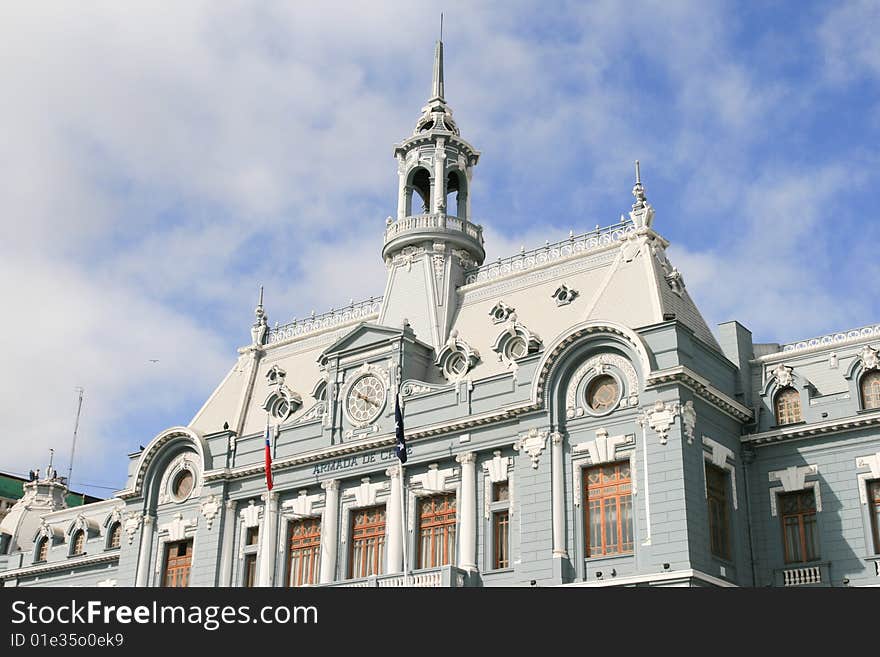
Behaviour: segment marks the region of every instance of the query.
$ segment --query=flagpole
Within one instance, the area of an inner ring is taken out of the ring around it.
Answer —
[[[403,563],[403,582],[404,588],[408,586],[407,538],[406,531],[406,507],[405,503],[406,497],[406,488],[405,467],[403,461],[400,464],[400,474],[401,482],[400,486],[401,508],[401,532]]]
[[[406,449],[404,445],[404,452],[402,457],[398,454],[400,473],[401,532],[403,567],[403,586],[408,587],[408,568],[407,549],[408,539],[406,530],[407,526],[406,499],[406,482],[405,471]],[[405,344],[404,338],[408,324],[406,318],[403,322],[400,344],[397,381],[396,402],[400,412],[400,419],[402,425],[403,413],[402,394],[403,360]],[[405,428],[402,433],[405,443]]]

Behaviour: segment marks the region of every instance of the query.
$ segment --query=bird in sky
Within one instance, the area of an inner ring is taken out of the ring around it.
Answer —
[[[149,359],[149,362],[153,363],[157,363],[160,361],[157,359]]]

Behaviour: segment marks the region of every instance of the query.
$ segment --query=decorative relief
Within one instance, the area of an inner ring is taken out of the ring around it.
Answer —
[[[557,306],[562,306],[570,304],[579,295],[578,291],[570,288],[564,284],[557,288],[551,297],[555,301]]]
[[[220,508],[219,498],[214,494],[213,494],[205,500],[203,500],[200,506],[200,512],[205,517],[207,528],[210,531]]]
[[[371,484],[369,477],[363,477],[360,485],[346,491],[344,497],[354,497],[356,506],[361,507],[366,507],[375,505],[379,491],[387,490],[389,486],[388,482],[383,482]]]
[[[324,495],[319,493],[317,494],[309,495],[307,490],[299,490],[298,497],[285,501],[282,505],[281,511],[284,516],[295,518],[302,517],[306,517],[316,515],[314,509],[317,504],[323,501]]]
[[[514,445],[514,449],[520,453],[524,452],[528,454],[531,460],[533,469],[538,469],[540,456],[546,446],[546,441],[550,431],[533,428],[521,436]]]
[[[135,535],[136,535],[141,523],[141,514],[137,512],[131,511],[127,513],[123,522],[123,530],[126,534],[128,540],[128,544],[132,546]]]
[[[668,441],[668,434],[674,423],[675,419],[680,412],[680,404],[677,402],[669,404],[663,401],[657,400],[651,410],[643,411],[639,419],[640,424],[646,424],[659,435],[660,440],[660,444],[665,445]]]
[[[681,414],[684,433],[687,439],[688,444],[693,444],[697,415],[694,406],[693,401],[688,400],[681,408]]]
[[[606,428],[599,428],[596,432],[596,437],[594,440],[582,442],[574,445],[572,449],[573,454],[588,453],[592,465],[596,465],[614,461],[616,458],[616,450],[618,446],[634,444],[635,440],[635,435],[623,435],[609,436]]]
[[[673,293],[679,296],[682,296],[684,289],[684,282],[681,273],[673,266],[670,272],[665,275],[665,279]]]
[[[860,501],[863,505],[868,503],[866,483],[868,479],[880,479],[880,452],[867,456],[856,458],[855,463],[857,469],[868,468],[869,472],[857,474]]]
[[[621,373],[626,380],[627,388],[621,400],[620,405],[634,406],[638,404],[638,393],[639,387],[636,372],[631,363],[625,358],[619,355],[611,353],[601,353],[591,357],[578,368],[569,383],[566,394],[566,416],[570,419],[578,417],[583,417],[586,413],[586,409],[582,406],[578,397],[578,390],[585,379],[608,373],[609,367],[613,367]]]
[[[195,526],[195,521],[189,520],[184,520],[182,513],[178,512],[173,517],[172,521],[161,526],[160,530],[167,533],[167,540],[171,542],[179,541],[184,539],[186,535],[186,530],[190,527]]]
[[[460,249],[453,249],[452,251],[453,257],[457,258],[461,267],[466,270],[472,268],[475,264],[473,257],[466,250]]]
[[[243,527],[248,528],[259,526],[262,513],[262,506],[257,506],[254,500],[250,500],[247,507],[241,510],[240,515]]]
[[[407,382],[403,384],[401,391],[404,397],[408,397],[441,390],[448,389],[448,385],[435,385],[422,382]]]
[[[862,363],[864,371],[867,371],[875,369],[880,369],[880,356],[878,356],[878,350],[866,344],[859,353],[859,357]]]
[[[821,512],[822,508],[819,481],[806,482],[806,476],[814,476],[818,474],[818,466],[809,464],[804,466],[791,466],[783,470],[768,472],[769,483],[777,482],[781,483],[783,492],[789,492],[813,488],[815,503],[817,512]],[[771,488],[770,495],[771,516],[777,516],[777,498],[778,488]]]
[[[493,452],[493,458],[483,463],[482,466],[488,477],[491,483],[496,483],[506,481],[508,477],[509,470],[512,464],[512,459],[508,457],[502,457],[500,449]]]
[[[784,364],[780,363],[774,369],[770,371],[771,376],[776,380],[778,386],[783,388],[791,386],[793,382],[793,368],[785,366]]]
[[[447,490],[447,484],[446,480],[455,476],[455,470],[451,468],[440,470],[438,464],[430,464],[426,473],[411,476],[410,480],[412,484],[420,485],[425,492],[441,492]]]
[[[495,324],[506,322],[516,310],[507,304],[503,300],[499,300],[489,312],[490,317]]]

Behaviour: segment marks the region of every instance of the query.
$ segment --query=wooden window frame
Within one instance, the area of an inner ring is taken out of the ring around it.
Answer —
[[[445,492],[417,497],[419,524],[417,539],[417,547],[416,564],[419,569],[434,568],[454,564],[456,556],[457,528],[457,496],[455,492]],[[423,539],[427,532],[430,552],[427,556],[424,551]],[[446,502],[446,509],[438,508],[437,502],[442,499]],[[430,502],[431,510],[426,513],[422,509],[423,505]],[[450,511],[449,502],[453,505]]]
[[[364,577],[384,574],[385,566],[386,535],[387,513],[386,505],[382,503],[374,506],[350,509],[350,539],[348,574],[348,579],[358,579]],[[362,550],[360,562],[356,560],[356,552],[359,546],[367,547],[369,539],[375,541],[372,563],[368,563],[367,550]],[[375,521],[366,521],[360,525],[357,525],[359,514],[367,514],[372,511],[381,511],[381,520]]]
[[[880,479],[874,479],[866,482],[867,490],[867,501],[870,517],[871,529],[875,554],[880,554]]]
[[[189,581],[192,568],[194,539],[188,538],[180,541],[168,542],[164,542],[164,551],[163,560],[164,566],[162,572],[162,586],[168,588],[185,588],[189,586]],[[179,551],[181,545],[186,546],[185,554],[182,556],[178,555],[172,556],[172,549]],[[182,577],[178,581],[178,574],[182,573]],[[178,586],[177,581],[184,582]],[[170,585],[170,581],[176,582]]]
[[[294,519],[288,522],[287,539],[287,583],[288,587],[313,585],[318,584],[320,564],[320,552],[322,528],[321,516]],[[298,527],[306,528],[307,532],[298,536],[293,535]],[[299,557],[298,561],[294,564],[294,557]]]
[[[803,411],[801,403],[800,392],[795,388],[791,386],[786,386],[775,393],[773,405],[774,415],[777,426],[785,426],[798,423],[803,421]]]
[[[777,503],[779,513],[782,535],[784,564],[812,563],[820,560],[820,547],[818,543],[818,512],[814,489],[810,487],[801,490],[779,493]],[[793,518],[797,519],[798,536],[801,559],[795,559],[789,553],[789,543],[787,539],[787,530],[786,520]],[[808,560],[807,536],[805,519],[812,516],[813,529],[816,534],[817,543],[815,547],[815,554]],[[797,512],[786,512],[784,498],[799,498]],[[812,509],[802,509],[801,498],[807,495],[812,496],[813,500]]]
[[[864,373],[859,381],[859,392],[862,410],[875,410],[880,409],[880,370],[874,370]]]
[[[48,554],[50,547],[50,537],[44,536],[39,540],[36,552],[36,563],[45,563],[48,559]]]
[[[71,538],[71,549],[70,556],[81,556],[85,554],[85,549],[86,537],[85,530],[80,529],[75,531]]]
[[[705,467],[707,506],[709,518],[709,535],[710,551],[713,556],[728,561],[732,560],[731,523],[730,502],[728,493],[730,472],[706,460]],[[713,509],[717,509],[719,514],[713,513]],[[716,527],[716,519],[721,523]]]
[[[626,459],[583,467],[582,478],[584,517],[585,552],[586,558],[595,558],[633,554],[635,545],[635,532],[632,471],[630,461]],[[606,523],[605,516],[607,507],[605,500],[616,500],[617,521],[616,519],[617,548],[610,551],[605,532]],[[591,532],[591,504],[598,502],[598,508],[601,515],[600,523],[601,531],[601,552],[594,554]],[[626,478],[606,483],[590,485],[590,472],[600,471],[601,481],[605,480],[605,471],[613,468],[616,474],[622,466],[630,472]],[[629,542],[624,542],[624,524],[621,511],[623,499],[629,503]],[[621,491],[620,487],[627,487],[627,490]]]
[[[490,482],[491,488],[490,518],[491,526],[492,545],[491,560],[493,571],[511,568],[510,541],[510,514],[509,501],[510,483],[508,479],[496,482]],[[507,495],[504,499],[500,499],[499,488],[506,487]]]
[[[257,552],[251,552],[243,555],[242,580],[242,587],[251,588],[256,586]]]
[[[118,521],[111,524],[108,533],[108,542],[107,549],[119,549],[121,546],[121,535],[122,527],[121,522]]]

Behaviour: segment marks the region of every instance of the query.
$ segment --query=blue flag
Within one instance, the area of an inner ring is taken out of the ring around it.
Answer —
[[[407,452],[405,440],[403,414],[400,405],[400,394],[395,396],[395,422],[396,440],[395,451],[397,456],[401,463],[406,463],[407,457]]]

